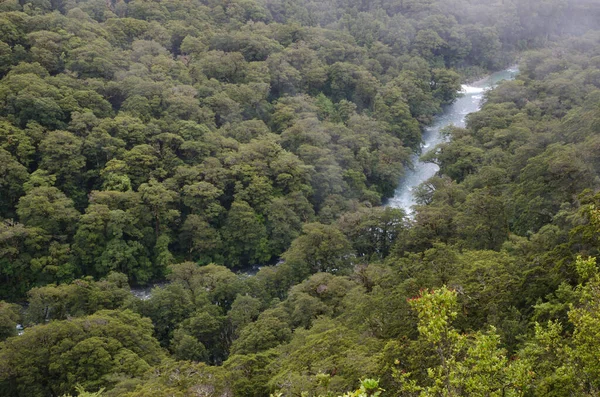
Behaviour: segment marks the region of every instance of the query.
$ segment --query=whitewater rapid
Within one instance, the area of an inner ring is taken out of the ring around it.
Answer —
[[[421,155],[433,150],[438,144],[443,143],[447,138],[440,132],[446,127],[452,125],[459,127],[465,127],[465,122],[467,115],[480,110],[485,92],[491,89],[501,81],[514,79],[519,70],[516,66],[508,69],[495,73],[471,85],[462,85],[461,96],[453,103],[445,108],[442,114],[436,116],[433,124],[425,129],[422,135]],[[391,207],[404,209],[410,216],[413,212],[412,208],[416,203],[414,196],[414,189],[437,173],[440,169],[436,164],[421,162],[419,154],[413,154],[412,159],[413,168],[406,171],[397,188],[393,197],[388,200],[386,205]]]

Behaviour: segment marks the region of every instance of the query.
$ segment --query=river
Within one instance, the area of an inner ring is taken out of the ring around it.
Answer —
[[[440,131],[445,127],[449,125],[464,127],[466,114],[478,111],[481,107],[484,92],[503,80],[512,79],[518,73],[518,69],[514,67],[491,75],[471,85],[462,85],[462,95],[452,104],[444,108],[444,112],[435,118],[434,122],[430,127],[426,128],[422,136],[423,141],[422,154],[434,149],[436,145],[443,142],[445,138]],[[414,188],[434,175],[439,169],[436,164],[420,162],[418,153],[411,158],[415,168],[407,171],[395,192],[394,197],[390,198],[386,205],[396,208],[401,208],[411,214],[411,207],[415,202],[411,192]],[[151,296],[152,287],[164,287],[166,283],[156,285],[144,288],[131,288],[132,293],[137,297],[143,300],[148,300]],[[256,265],[237,273],[241,276],[254,276],[262,266]]]
[[[484,92],[496,85],[500,81],[513,79],[519,71],[515,67],[493,74],[471,85],[462,85],[462,95],[452,104],[444,108],[443,113],[436,117],[434,123],[423,132],[422,154],[434,149],[436,145],[443,142],[445,138],[441,133],[442,128],[451,125],[465,127],[465,117],[470,113],[478,111],[481,107]],[[408,214],[412,212],[411,208],[415,203],[412,192],[415,187],[435,175],[439,168],[436,164],[421,162],[418,154],[414,154],[412,160],[414,168],[407,171],[395,192],[394,196],[388,200],[387,205],[391,207],[404,209]],[[131,293],[143,301],[151,297],[152,288],[167,286],[167,281],[143,288],[132,288]],[[240,273],[246,276],[254,276],[261,266],[255,266],[251,270]],[[23,332],[23,327],[19,324],[17,330],[20,336]]]
[[[435,118],[433,124],[425,129],[422,136],[423,142],[421,155],[433,150],[437,145],[445,141],[445,136],[441,133],[442,129],[450,125],[464,128],[466,116],[481,109],[484,92],[492,88],[503,80],[512,80],[518,73],[518,67],[514,67],[494,73],[471,85],[463,85],[461,95],[456,101],[444,108],[443,112]],[[412,213],[412,206],[416,204],[413,191],[416,187],[436,174],[440,168],[435,164],[422,162],[419,154],[414,154],[412,159],[413,168],[406,171],[397,188],[393,197],[388,200],[386,205],[391,207],[404,209],[410,216]]]

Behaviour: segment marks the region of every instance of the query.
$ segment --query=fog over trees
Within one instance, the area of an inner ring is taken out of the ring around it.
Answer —
[[[0,396],[128,396],[596,396],[600,391],[600,276],[596,262],[600,241],[600,3],[594,0],[219,0],[32,0],[6,0],[0,8]],[[482,111],[468,115],[465,128],[445,128],[449,139],[422,158],[441,167],[437,174],[417,189],[413,215],[385,206],[421,145],[421,133],[460,95],[461,85],[518,63],[519,76],[485,93]],[[130,289],[153,288],[143,300]]]

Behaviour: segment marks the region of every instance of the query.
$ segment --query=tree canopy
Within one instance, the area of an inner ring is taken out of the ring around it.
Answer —
[[[595,1],[521,0],[382,0],[378,1],[250,0],[109,0],[7,0],[0,4],[0,395],[33,397],[60,396],[248,396],[597,396],[600,392],[600,315],[598,257],[600,249],[600,56],[600,6]],[[439,173],[417,189],[413,216],[384,205],[421,149],[422,133],[458,96],[462,84],[517,62],[520,75],[485,93],[482,110],[467,116],[465,128],[447,128],[448,139],[422,158],[439,166]]]

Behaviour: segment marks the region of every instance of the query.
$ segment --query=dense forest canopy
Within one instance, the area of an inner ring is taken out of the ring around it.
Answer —
[[[410,152],[419,148],[421,130],[444,105],[454,100],[462,77],[473,76],[512,62],[516,51],[543,46],[561,34],[583,32],[599,13],[598,7],[580,2],[525,2],[411,1],[382,2],[150,2],[3,2],[0,83],[2,162],[2,256],[0,297],[22,297],[31,287],[85,276],[104,277],[111,271],[123,272],[134,285],[164,278],[168,265],[186,260],[202,264],[215,263],[235,268],[275,261],[302,232],[303,223],[332,223],[343,213],[378,204],[391,195],[410,158]]]
[[[394,0],[369,1],[255,0],[218,1],[7,0],[0,4],[0,300],[0,396],[334,396],[355,389],[354,396],[594,396],[600,394],[600,274],[595,261],[600,247],[600,32],[600,3],[593,0]],[[420,148],[422,132],[459,94],[461,83],[515,63],[518,58],[520,76],[487,93],[483,110],[468,116],[466,128],[447,128],[448,141],[423,157],[439,165],[440,173],[418,188],[414,217],[383,205]],[[145,300],[134,297],[129,288],[161,282]],[[253,265],[267,265],[250,277],[242,271]],[[16,337],[18,323],[26,328]]]

